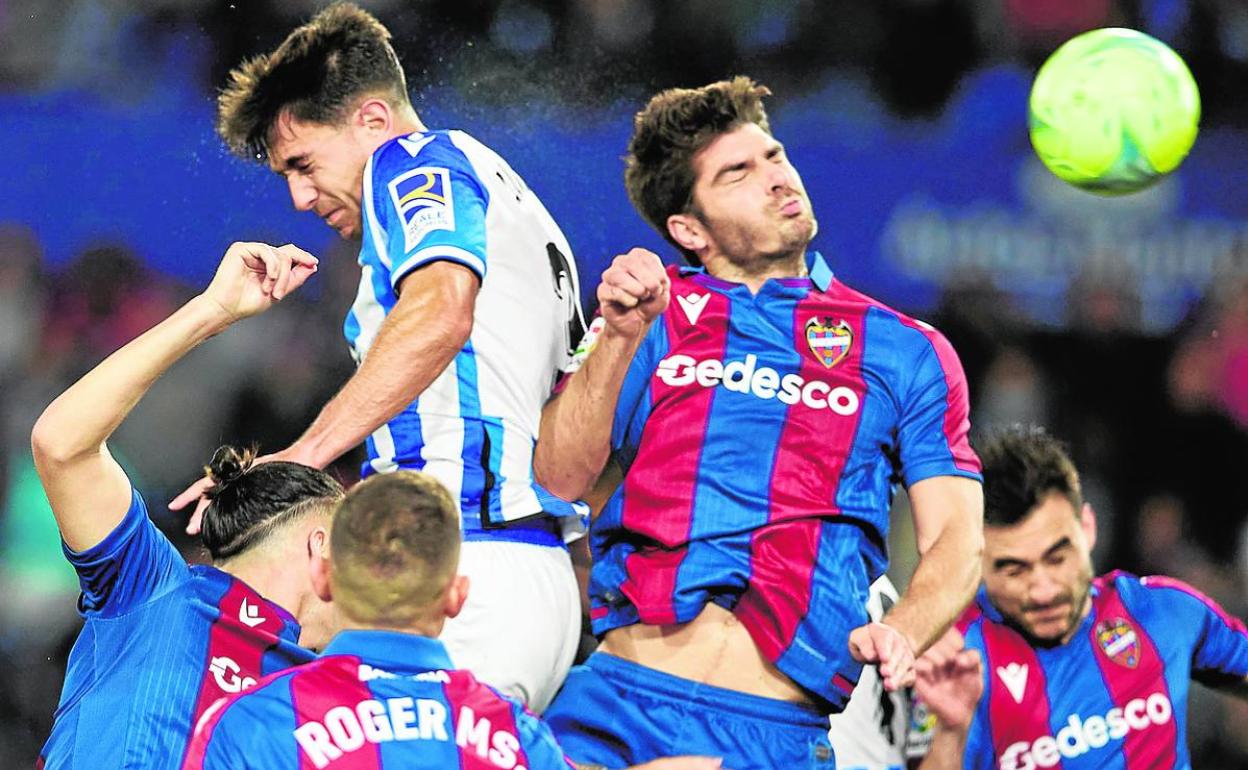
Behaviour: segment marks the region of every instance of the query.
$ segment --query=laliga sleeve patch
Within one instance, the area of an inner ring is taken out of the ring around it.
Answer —
[[[405,251],[411,252],[429,233],[439,230],[453,231],[455,227],[450,171],[446,168],[432,167],[421,167],[404,172],[390,181],[388,186],[393,203],[402,221],[405,240]]]
[[[594,318],[574,352],[568,365],[563,372],[571,374],[579,370],[595,347],[605,327],[605,320],[599,316]]]

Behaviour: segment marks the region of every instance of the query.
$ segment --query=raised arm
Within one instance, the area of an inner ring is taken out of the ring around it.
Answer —
[[[300,286],[316,269],[316,258],[291,245],[276,248],[262,243],[235,243],[228,249],[209,287],[165,320],[108,357],[50,404],[33,427],[32,446],[35,463],[63,538],[70,548],[80,552],[99,543],[120,523],[131,503],[130,483],[104,444],[140,399],[167,368],[200,343],[240,319],[263,311]]]
[[[438,378],[468,341],[473,327],[473,315],[480,282],[476,274],[455,262],[437,261],[408,274],[400,283],[398,301],[381,325],[380,330],[361,365],[336,396],[331,399],[303,435],[290,448],[263,459],[293,461],[321,469],[357,445],[409,405]]]
[[[850,638],[851,651],[860,660],[879,663],[881,677],[889,691],[913,684],[915,659],[944,633],[972,599],[980,579],[983,542],[982,525],[983,506],[981,484],[974,479],[951,476],[936,476],[913,484],[909,491],[920,560],[906,591],[880,623],[872,623],[854,630]]]
[[[561,498],[574,501],[588,491],[602,472],[609,457],[612,426],[621,387],[633,358],[655,318],[665,310],[669,301],[670,281],[657,255],[636,247],[627,254],[618,256],[604,273],[597,291],[603,327],[582,367],[570,378],[566,388],[544,407],[534,458],[534,477],[542,486]]]

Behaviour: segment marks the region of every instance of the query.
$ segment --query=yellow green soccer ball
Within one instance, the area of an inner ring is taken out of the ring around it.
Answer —
[[[1143,189],[1176,168],[1191,149],[1197,135],[1200,112],[1199,92],[1187,65],[1170,47],[1146,34],[1128,29],[1104,28],[1078,35],[1060,46],[1041,67],[1033,84],[1029,101],[1029,126],[1032,143],[1041,160],[1057,177],[1086,190],[1106,195],[1124,194]]]

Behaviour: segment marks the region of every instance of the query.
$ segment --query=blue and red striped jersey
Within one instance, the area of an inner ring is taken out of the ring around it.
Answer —
[[[819,254],[812,254],[809,277],[769,280],[756,293],[693,268],[670,267],[672,305],[652,324],[623,381],[613,424],[612,457],[625,472],[624,481],[592,526],[591,615],[597,635],[632,623],[663,624],[692,620],[709,601],[734,609],[764,653],[797,682],[836,706],[843,704],[861,668],[847,654],[848,631],[866,621],[867,586],[885,570],[889,509],[895,485],[946,475],[979,479],[979,461],[968,444],[968,398],[962,367],[947,340],[930,326],[901,314],[837,281]],[[815,611],[824,613],[819,623],[808,623]],[[831,572],[852,574],[842,581]]]
[[[464,770],[569,770],[570,766],[546,724],[520,704],[479,683],[468,671],[454,671],[443,644],[435,639],[392,631],[354,630],[338,633],[319,660],[270,677],[252,690],[217,702],[200,721],[183,770],[380,770],[384,768],[457,768]]]
[[[985,662],[985,688],[972,723],[965,756],[965,768],[1017,770],[1058,767],[1068,770],[1177,770],[1191,767],[1185,739],[1189,680],[1194,679],[1214,686],[1242,682],[1248,673],[1248,629],[1212,600],[1180,581],[1163,577],[1140,577],[1115,571],[1093,581],[1091,610],[1069,642],[1049,648],[1035,648],[1006,624],[983,592],[961,622],[968,647],[980,650]]]
[[[264,675],[313,659],[314,654],[297,646],[300,630],[293,617],[239,580],[210,566],[189,566],[149,518],[142,498],[136,490],[124,519],[101,543],[81,553],[63,549],[78,573],[82,591],[78,606],[85,623],[70,653],[62,694],[51,733],[39,757],[46,769],[169,768],[181,760],[199,715],[218,698],[253,685]]]

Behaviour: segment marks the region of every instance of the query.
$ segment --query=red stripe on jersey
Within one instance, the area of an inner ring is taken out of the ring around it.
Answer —
[[[679,568],[687,552],[687,547],[682,546],[673,550],[658,548],[647,548],[629,554],[625,559],[626,579],[621,583],[620,590],[637,607],[641,622],[651,625],[675,624],[677,620],[673,601]]]
[[[1026,752],[1037,739],[1050,735],[1050,705],[1047,694],[1046,676],[1034,651],[1021,635],[999,624],[986,621],[981,624],[989,674],[989,721],[994,751],[1002,768],[1010,766],[1010,756],[1016,763],[1020,753]]]
[[[516,706],[477,681],[471,674],[465,671],[449,672],[450,681],[443,686],[450,710],[452,727],[460,756],[460,770],[497,770],[501,767],[530,767],[527,755],[522,745],[513,710]]]
[[[212,704],[198,719],[193,728],[192,736],[186,750],[182,766],[182,770],[202,770],[208,747],[213,734],[225,711],[225,707],[233,703],[241,694],[226,698],[222,698]]]
[[[232,579],[229,588],[218,603],[218,613],[209,630],[209,638],[200,689],[191,723],[195,725],[206,710],[220,698],[237,693],[254,686],[263,675],[262,662],[265,652],[278,643],[283,622],[273,607],[256,592],[240,580]]]
[[[832,303],[826,294],[813,293],[795,305],[793,320],[793,337],[800,362],[797,373],[805,384],[824,383],[824,387],[810,390],[812,398],[830,402],[842,398],[836,391],[846,387],[858,404],[852,415],[842,415],[827,405],[815,412],[802,398],[788,407],[773,463],[770,488],[769,523],[797,516],[820,517],[838,513],[836,498],[839,482],[867,399],[861,364],[865,343],[865,305]],[[796,629],[808,611],[824,518],[798,518],[787,524],[775,524],[756,529],[751,536],[751,575],[749,585],[735,611],[766,657],[774,662],[792,643]],[[821,357],[815,347],[830,329],[847,325],[851,333],[847,350],[839,357]]]
[[[1136,618],[1128,611],[1117,591],[1112,574],[1096,581],[1099,591],[1093,599],[1096,621],[1091,632],[1091,643],[1100,672],[1114,704],[1123,710],[1123,717],[1131,728],[1124,738],[1123,751],[1126,770],[1159,770],[1173,767],[1177,753],[1177,728],[1162,660],[1155,645]],[[1150,719],[1148,704],[1149,696],[1160,693],[1170,705],[1166,720]]]
[[[773,524],[756,530],[751,534],[751,573],[748,586],[734,610],[735,615],[746,628],[762,654],[770,661],[776,661],[791,645],[798,626],[807,613],[811,595],[811,579],[817,560],[820,538],[825,521],[818,518],[807,518]]]
[[[862,371],[863,351],[866,345],[864,320],[868,308],[859,303],[839,302],[823,293],[813,293],[795,305],[793,321],[793,338],[800,360],[798,372],[812,400],[829,402],[816,411],[802,398],[788,407],[773,463],[771,478],[769,521],[803,514],[819,516],[837,513],[836,498],[840,480],[862,415],[866,409],[867,390]],[[829,366],[815,352],[819,328],[846,324],[851,331],[847,350]],[[852,414],[844,415],[829,407],[835,402],[844,405],[849,394],[839,388],[847,388],[858,402]],[[811,388],[816,383],[824,383],[823,387]]]
[[[359,676],[360,658],[349,655],[334,655],[300,668],[290,679],[291,700],[295,715],[296,729],[312,721],[325,725],[326,715],[334,707],[343,707],[354,710],[357,704],[374,697],[366,683],[361,681]],[[332,758],[328,766],[334,770],[381,770],[380,746],[360,736],[361,747]],[[316,770],[316,766],[306,751],[299,751],[299,770]]]
[[[689,537],[699,471],[710,409],[716,388],[671,386],[656,374],[650,384],[652,410],[641,439],[636,458],[624,478],[623,529],[653,538],[660,546],[644,546],[626,560],[627,577],[619,588],[637,608],[644,623],[659,624],[676,622],[672,592]],[[668,359],[684,355],[683,363],[696,368],[697,361],[723,360],[727,344],[730,306],[728,298],[695,282],[674,276],[671,292],[673,302],[663,316],[669,341]],[[692,313],[682,309],[691,296],[702,302],[700,312]]]
[[[898,319],[905,325],[920,331],[932,344],[945,379],[947,388],[946,407],[944,413],[943,432],[956,469],[977,473],[981,472],[981,464],[969,442],[969,397],[963,369],[955,351],[943,334],[926,324],[899,314]]]
[[[970,626],[978,619],[983,616],[982,610],[976,602],[972,602],[962,613],[955,622],[955,626],[958,632],[964,635]]]

